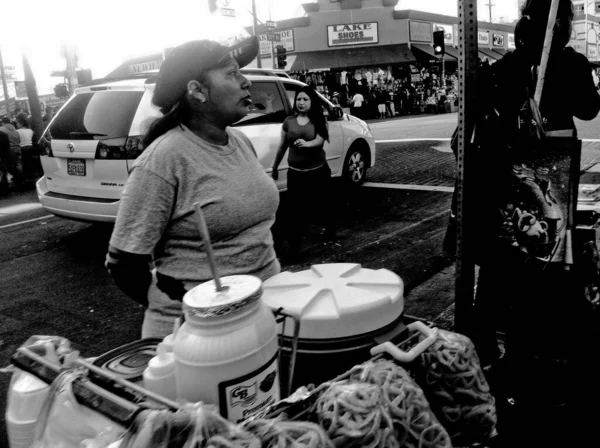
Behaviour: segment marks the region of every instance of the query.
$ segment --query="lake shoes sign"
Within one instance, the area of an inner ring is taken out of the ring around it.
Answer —
[[[328,43],[329,47],[363,44],[371,44],[378,43],[378,22],[369,22],[365,23],[343,24],[333,25],[327,26]]]

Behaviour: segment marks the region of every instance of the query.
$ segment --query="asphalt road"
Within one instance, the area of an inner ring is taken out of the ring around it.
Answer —
[[[336,244],[322,244],[318,238],[319,226],[312,226],[307,241],[303,264],[283,265],[283,269],[296,271],[317,263],[354,262],[373,269],[385,268],[396,272],[406,283],[406,313],[432,319],[450,304],[428,301],[411,301],[410,291],[451,262],[441,251],[454,177],[454,161],[448,141],[456,125],[456,113],[369,123],[379,141],[376,167],[369,172],[366,186],[356,190],[337,189],[338,240]],[[103,265],[112,226],[79,223],[50,216],[38,205],[34,190],[0,199],[0,357],[0,366],[8,365],[11,354],[30,336],[36,334],[65,336],[86,356],[95,356],[139,338],[143,309],[117,290]],[[5,396],[10,376],[0,374],[0,446],[7,446],[4,422]],[[581,137],[589,139],[600,138],[600,131],[596,120],[581,128]],[[595,142],[586,142],[585,153],[590,161],[600,154]]]

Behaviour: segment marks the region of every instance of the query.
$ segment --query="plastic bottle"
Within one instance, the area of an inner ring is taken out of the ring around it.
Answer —
[[[167,347],[163,343],[159,343],[157,347],[157,355],[150,360],[143,374],[144,387],[149,390],[170,399],[176,399],[175,368],[174,354],[167,351]]]
[[[163,341],[162,342],[167,352],[173,352],[174,348],[175,339],[181,325],[181,320],[182,319],[179,318],[175,319],[175,321],[173,331],[172,333],[164,337]]]
[[[222,277],[223,290],[217,292],[214,281],[203,283],[185,294],[183,301],[186,320],[179,330],[175,342],[175,350],[177,398],[217,405],[222,416],[237,424],[279,400],[278,342],[276,322],[272,312],[261,302],[262,282],[256,277],[245,275]]]

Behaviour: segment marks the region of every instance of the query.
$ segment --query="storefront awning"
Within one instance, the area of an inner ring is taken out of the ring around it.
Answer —
[[[415,58],[406,44],[362,47],[357,47],[310,52],[292,53],[288,56],[296,56],[290,69],[292,71],[308,70],[322,68],[328,68],[333,69],[340,68],[361,67],[379,65],[389,65],[410,62],[414,62]]]
[[[494,48],[493,51],[499,53],[501,57],[505,56],[509,51],[504,49],[498,49]]]
[[[445,45],[445,51],[446,55],[448,55],[458,60],[459,56],[458,50],[456,48],[447,45],[446,47]]]
[[[433,58],[436,59],[440,59],[440,55],[436,55],[432,46],[424,44],[411,44],[411,49],[416,57],[421,57],[425,56],[429,59]],[[458,59],[447,51],[445,56],[446,61],[455,61]]]

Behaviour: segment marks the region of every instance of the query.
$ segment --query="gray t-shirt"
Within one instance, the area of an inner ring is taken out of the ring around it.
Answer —
[[[204,141],[182,125],[168,132],[154,141],[135,162],[132,173],[125,187],[110,244],[120,250],[137,254],[153,254],[157,272],[181,280],[188,289],[212,277],[197,224],[197,217],[193,203],[198,202],[204,204],[203,209],[220,275],[253,274],[264,280],[279,272],[280,267],[275,255],[271,231],[279,201],[279,195],[274,183],[259,163],[250,140],[238,130],[227,127],[228,145],[220,146]]]

